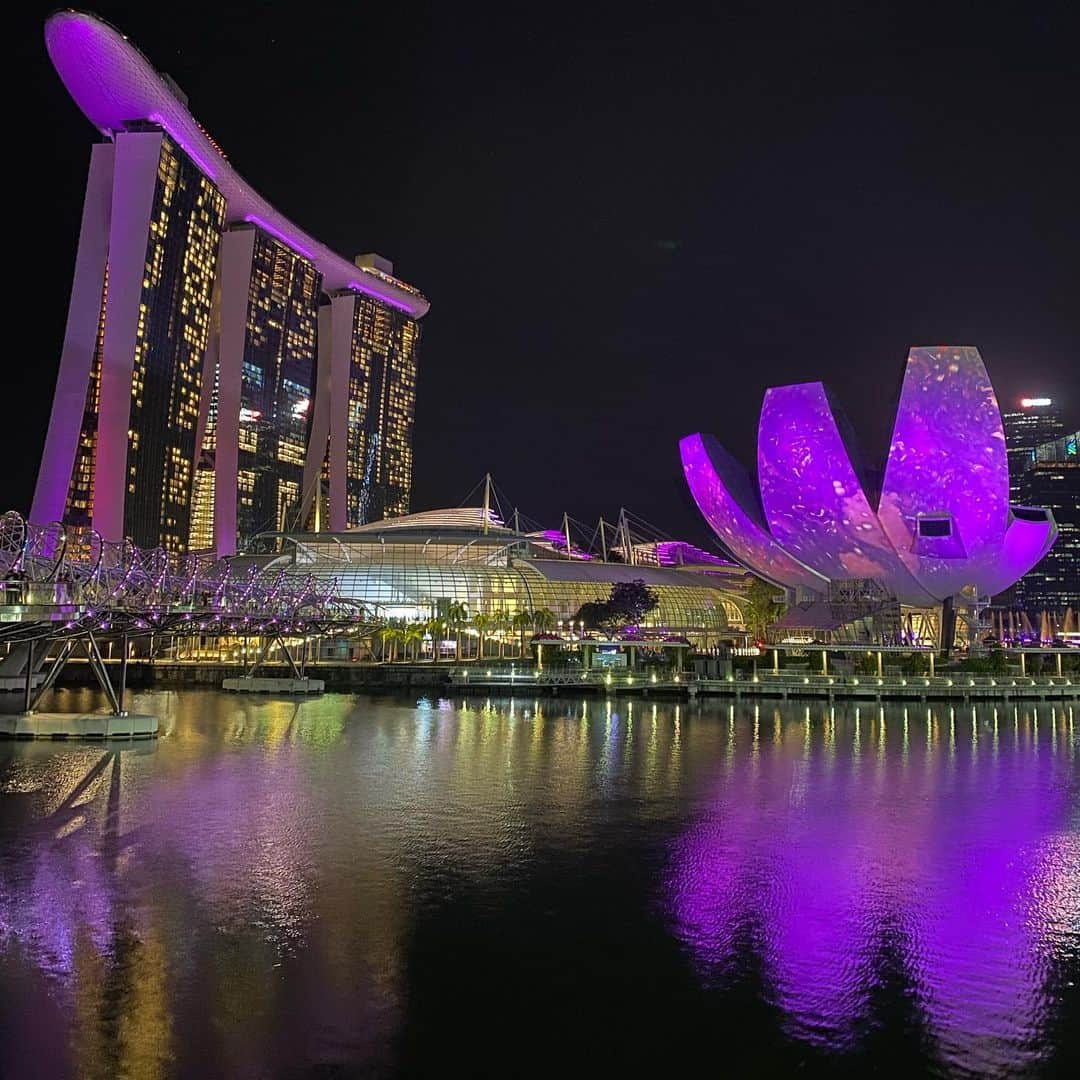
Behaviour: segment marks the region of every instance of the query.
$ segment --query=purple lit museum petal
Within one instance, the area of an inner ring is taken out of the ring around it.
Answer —
[[[863,490],[827,391],[819,381],[768,389],[763,403],[758,429],[758,473],[763,507],[773,538],[792,556],[830,579],[870,578],[888,582],[902,602],[923,605],[932,599],[906,569],[890,544]]]
[[[138,49],[117,30],[95,17],[70,10],[58,12],[49,18],[45,32],[47,51],[68,91],[91,122],[106,135],[127,128],[133,121],[148,120],[165,129],[209,179],[215,183],[227,200],[229,219],[252,221],[289,246],[310,258],[322,275],[325,290],[352,289],[365,293],[420,319],[430,306],[420,292],[377,269],[359,266],[331,251],[282,215],[247,184],[189,112],[186,105]]]
[[[681,439],[680,451],[687,482],[697,505],[716,534],[735,557],[763,578],[781,586],[804,586],[820,590],[827,586],[826,580],[787,554],[768,534],[751,479],[744,468],[730,456],[712,436],[693,434]]]
[[[914,347],[909,353],[879,506],[880,523],[905,564],[935,598],[943,599],[973,585],[982,593],[993,592],[992,584],[1000,579],[1005,533],[1009,518],[1009,480],[1004,431],[994,391],[978,350],[967,346]],[[938,522],[941,532],[956,536],[966,557],[960,558],[924,545],[926,517]]]
[[[1050,510],[1018,507],[1013,512],[1030,515],[1042,515],[1042,520],[1030,520],[1015,516],[1006,532],[1000,555],[995,566],[988,567],[986,575],[979,580],[980,592],[994,596],[1008,588],[1037,564],[1052,547],[1058,536],[1058,528]]]

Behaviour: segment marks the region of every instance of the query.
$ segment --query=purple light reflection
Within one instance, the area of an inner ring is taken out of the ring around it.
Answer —
[[[893,950],[927,1030],[947,1062],[987,1075],[1015,1066],[1018,1053],[1037,1061],[1045,997],[1043,958],[1050,956],[1063,929],[1080,916],[1075,868],[1080,862],[1080,835],[1062,830],[1075,780],[1075,758],[1068,740],[1052,734],[1061,719],[1048,709],[1051,739],[1037,717],[1003,709],[990,724],[967,711],[938,713],[847,709],[800,725],[788,722],[778,736],[771,720],[728,730],[730,739],[753,745],[720,768],[699,820],[674,844],[667,893],[676,929],[706,983],[725,985],[738,975],[750,940],[791,1035],[831,1049],[849,1048],[873,1021],[866,987],[872,984],[884,951]]]

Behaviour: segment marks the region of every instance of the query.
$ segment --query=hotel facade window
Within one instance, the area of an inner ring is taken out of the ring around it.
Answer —
[[[139,307],[131,397],[124,531],[137,545],[183,552],[188,544],[199,409],[218,249],[225,216],[225,201],[215,187],[167,136],[163,136],[146,251],[145,273]]]
[[[250,415],[256,444],[252,450],[240,449],[240,467],[255,472],[255,496],[252,510],[238,514],[238,532],[245,537],[268,527],[287,528],[298,512],[300,489],[307,447],[315,385],[318,302],[322,275],[306,260],[264,233],[257,232],[254,247],[241,393],[241,416]]]
[[[350,361],[346,459],[346,527],[350,528],[387,517],[400,516],[409,512],[412,472],[412,444],[415,413],[417,365],[420,330],[418,322],[369,297],[356,297]]]
[[[96,293],[92,352],[83,357],[86,385],[62,521],[130,537],[137,545],[186,551],[190,525],[194,451],[217,256],[225,211],[224,197],[168,136],[152,124],[133,124],[109,143],[94,148],[67,336],[76,318],[87,316],[86,299]],[[104,218],[89,252],[87,218]],[[112,468],[101,469],[103,455]]]

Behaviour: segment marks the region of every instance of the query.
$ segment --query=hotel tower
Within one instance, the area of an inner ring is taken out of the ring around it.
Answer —
[[[408,511],[412,468],[412,437],[420,324],[429,304],[419,291],[393,276],[393,265],[375,254],[343,259],[290,222],[251,188],[189,112],[184,94],[117,30],[92,15],[63,10],[48,19],[45,34],[49,55],[72,98],[105,139],[92,149],[70,302],[50,423],[30,518],[91,526],[107,541],[130,537],[138,546],[232,554],[249,535],[318,526],[338,531]]]

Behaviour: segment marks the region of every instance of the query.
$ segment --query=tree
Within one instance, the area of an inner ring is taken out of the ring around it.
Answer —
[[[505,642],[506,634],[511,628],[511,620],[508,614],[504,611],[499,611],[493,617],[493,627],[498,636],[499,651],[498,656],[501,661],[505,655]]]
[[[606,629],[610,622],[612,613],[608,605],[603,601],[590,601],[581,605],[574,617],[574,621],[582,622],[587,629]]]
[[[744,615],[747,628],[757,640],[764,640],[769,627],[781,617],[785,610],[785,604],[776,599],[779,593],[779,588],[759,578],[753,577],[747,591]]]
[[[627,582],[618,582],[612,585],[611,592],[606,604],[613,615],[622,621],[622,625],[638,625],[647,615],[659,606],[658,594],[647,588],[642,578]]]
[[[556,619],[554,612],[547,608],[543,608],[536,610],[533,614],[533,625],[536,630],[541,632],[550,629],[555,625]]]
[[[525,631],[531,629],[534,625],[534,614],[525,610],[517,612],[512,618],[511,621],[512,628],[518,632],[519,640],[519,657],[523,657],[525,652],[524,643],[524,637]]]
[[[414,661],[418,659],[419,648],[423,638],[424,632],[423,625],[419,623],[412,623],[404,631],[403,639],[406,649],[406,659],[408,659],[409,650],[409,646],[412,645],[412,657]]]
[[[455,636],[455,661],[461,661],[461,629],[468,619],[468,612],[466,607],[463,603],[455,601],[449,604],[447,608],[445,618],[448,629],[452,630]]]
[[[432,662],[436,662],[439,657],[439,645],[445,630],[445,621],[436,616],[429,619],[423,624],[425,632],[431,636],[432,642]]]
[[[398,626],[392,625],[387,625],[380,630],[380,634],[382,641],[382,660],[391,662],[395,661],[397,657],[397,645],[402,637],[402,631]]]
[[[486,633],[493,628],[494,620],[491,616],[483,613],[479,613],[473,617],[472,622],[473,626],[477,631],[479,635],[479,646],[477,659],[481,660],[484,658]]]
[[[588,601],[580,607],[574,621],[580,621],[590,628],[600,628],[607,632],[630,625],[638,625],[647,614],[656,609],[659,602],[657,595],[645,585],[642,579],[613,584],[607,601]]]

